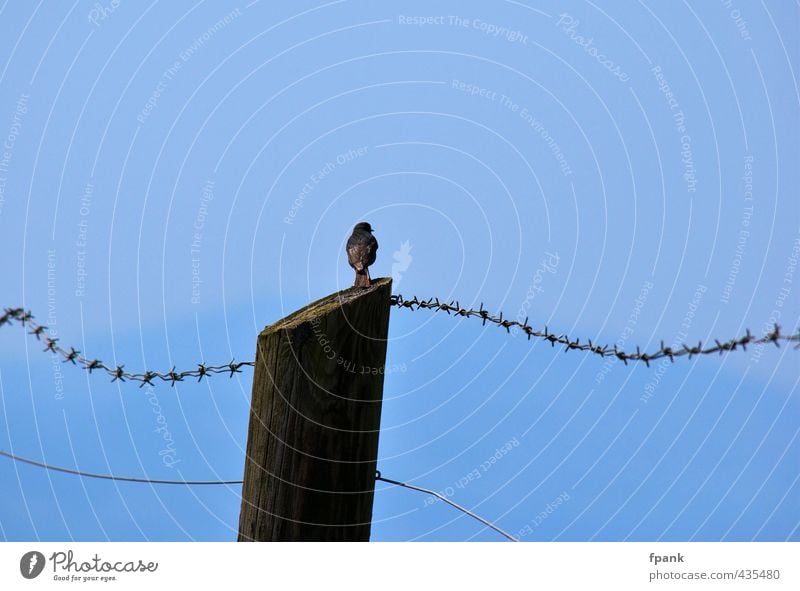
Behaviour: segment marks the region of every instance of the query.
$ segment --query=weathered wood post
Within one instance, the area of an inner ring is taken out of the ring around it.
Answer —
[[[376,279],[370,288],[352,288],[324,297],[264,329],[258,337],[238,537],[238,541],[368,541],[370,536],[391,293],[391,278]]]

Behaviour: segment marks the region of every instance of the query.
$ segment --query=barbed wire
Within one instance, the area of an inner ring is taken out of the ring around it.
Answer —
[[[584,343],[567,335],[550,332],[546,325],[542,331],[529,326],[527,317],[522,321],[504,318],[502,312],[496,316],[484,309],[482,302],[477,310],[461,307],[458,301],[442,302],[437,297],[424,300],[415,297],[407,299],[400,295],[392,295],[391,306],[412,310],[426,309],[444,312],[455,317],[480,318],[484,326],[487,322],[506,329],[510,333],[511,329],[521,330],[530,339],[534,337],[548,341],[554,347],[558,345],[563,346],[565,352],[572,350],[587,351],[602,357],[616,357],[627,365],[629,361],[642,362],[649,367],[651,362],[666,358],[673,362],[676,358],[729,352],[739,349],[746,350],[747,345],[759,345],[771,343],[779,347],[781,342],[798,342],[794,349],[800,349],[800,330],[795,334],[784,334],[776,323],[773,329],[760,337],[753,336],[748,328],[744,336],[726,341],[714,340],[714,344],[706,347],[700,342],[694,346],[683,344],[676,348],[666,346],[662,339],[659,349],[650,353],[641,351],[638,345],[635,352],[626,352],[614,346],[594,344],[590,338]],[[140,382],[140,387],[151,385],[157,380],[174,384],[191,377],[200,381],[205,377],[217,374],[226,374],[230,377],[241,372],[241,367],[254,367],[255,361],[237,361],[233,358],[228,364],[214,365],[198,363],[196,369],[177,371],[175,367],[166,372],[148,371],[141,373],[125,371],[124,365],[108,366],[100,360],[86,357],[73,347],[66,349],[59,344],[59,339],[48,335],[49,327],[36,322],[32,313],[21,308],[6,308],[0,319],[0,326],[17,321],[30,329],[29,333],[45,345],[44,350],[62,357],[63,361],[81,367],[91,373],[96,370],[106,373],[112,380]]]
[[[740,347],[745,351],[747,346],[771,343],[779,347],[781,342],[799,342],[793,349],[800,349],[800,330],[795,334],[782,334],[779,325],[775,324],[773,329],[761,337],[753,336],[748,328],[744,336],[724,341],[714,340],[714,344],[706,347],[700,341],[695,347],[683,344],[676,348],[666,346],[662,339],[659,349],[650,353],[642,352],[637,345],[636,352],[625,352],[616,346],[596,345],[589,338],[586,343],[580,343],[580,339],[572,339],[567,335],[550,332],[546,325],[543,330],[538,330],[529,325],[527,316],[524,321],[504,319],[502,312],[496,317],[483,308],[482,302],[478,310],[460,307],[458,301],[440,302],[437,297],[422,301],[415,296],[411,299],[406,299],[401,295],[392,296],[392,305],[412,310],[427,309],[445,312],[456,317],[481,317],[483,326],[488,322],[504,328],[510,333],[512,328],[522,330],[528,338],[535,337],[549,341],[553,347],[563,344],[565,352],[572,350],[587,351],[603,357],[615,357],[621,360],[627,365],[628,361],[642,362],[649,367],[649,363],[666,357],[673,361],[677,357],[714,354],[733,351]]]
[[[45,344],[44,351],[48,351],[62,357],[64,363],[71,363],[84,369],[91,373],[96,370],[104,372],[110,377],[112,382],[119,380],[123,382],[127,381],[140,382],[140,388],[146,385],[152,385],[155,380],[170,382],[172,386],[188,377],[196,377],[199,381],[207,376],[215,374],[229,374],[229,378],[237,373],[241,373],[241,368],[246,366],[251,367],[255,365],[254,361],[237,362],[234,358],[228,364],[218,365],[208,365],[204,363],[199,363],[196,369],[177,372],[175,367],[166,372],[148,371],[137,373],[126,371],[123,364],[112,367],[107,365],[98,359],[93,359],[83,356],[81,352],[72,347],[66,349],[59,344],[59,339],[47,335],[48,327],[35,322],[32,313],[21,308],[7,308],[0,318],[0,326],[15,320],[30,329],[29,333]]]

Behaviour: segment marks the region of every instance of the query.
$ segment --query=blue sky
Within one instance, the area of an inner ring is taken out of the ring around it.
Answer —
[[[784,331],[799,330],[800,207],[797,6],[786,2],[634,3],[602,8],[591,3],[455,2],[384,4],[352,1],[230,4],[203,2],[99,2],[52,4],[6,3],[0,9],[0,266],[0,306],[29,308],[63,344],[134,371],[253,359],[256,335],[265,325],[353,281],[342,247],[354,222],[369,220],[381,245],[373,276],[395,276],[394,293],[460,300],[577,337],[633,349],[762,333],[776,319]],[[383,475],[439,491],[525,540],[799,540],[798,351],[771,347],[645,368],[560,350],[469,319],[395,309],[391,316],[379,459]],[[0,449],[79,470],[156,478],[236,479],[242,476],[252,373],[142,390],[56,363],[18,326],[0,331]],[[7,540],[234,540],[238,524],[240,487],[180,488],[79,479],[0,459],[0,536]],[[474,520],[420,494],[379,483],[375,495],[373,540],[502,540]]]

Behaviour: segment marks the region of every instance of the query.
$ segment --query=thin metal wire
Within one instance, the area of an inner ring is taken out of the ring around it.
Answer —
[[[482,523],[513,542],[518,542],[519,540],[510,534],[506,532],[491,522],[483,518],[466,508],[435,491],[383,477],[379,470],[376,474],[376,480],[407,488],[434,496]]]
[[[57,466],[41,462],[14,454],[0,449],[0,455],[15,461],[52,471],[88,478],[116,481],[153,484],[194,486],[199,485],[243,485],[243,480],[193,481],[154,479],[94,473]],[[375,477],[376,481],[380,481],[432,495],[468,515],[512,541],[517,542],[518,540],[494,524],[437,492],[410,484],[386,478],[378,471]]]
[[[13,460],[50,470],[83,477],[107,480],[131,482],[155,484],[178,485],[226,485],[243,484],[243,480],[203,481],[191,481],[152,479],[94,473],[76,470],[48,464],[20,456],[1,450],[0,455],[4,456]]]

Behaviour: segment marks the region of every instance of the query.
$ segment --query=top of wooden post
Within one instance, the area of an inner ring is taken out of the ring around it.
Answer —
[[[376,278],[368,288],[356,287],[351,287],[334,293],[315,301],[268,326],[262,331],[262,335],[285,329],[292,329],[303,323],[325,315],[339,307],[350,303],[359,298],[383,288],[390,287],[392,278]]]

